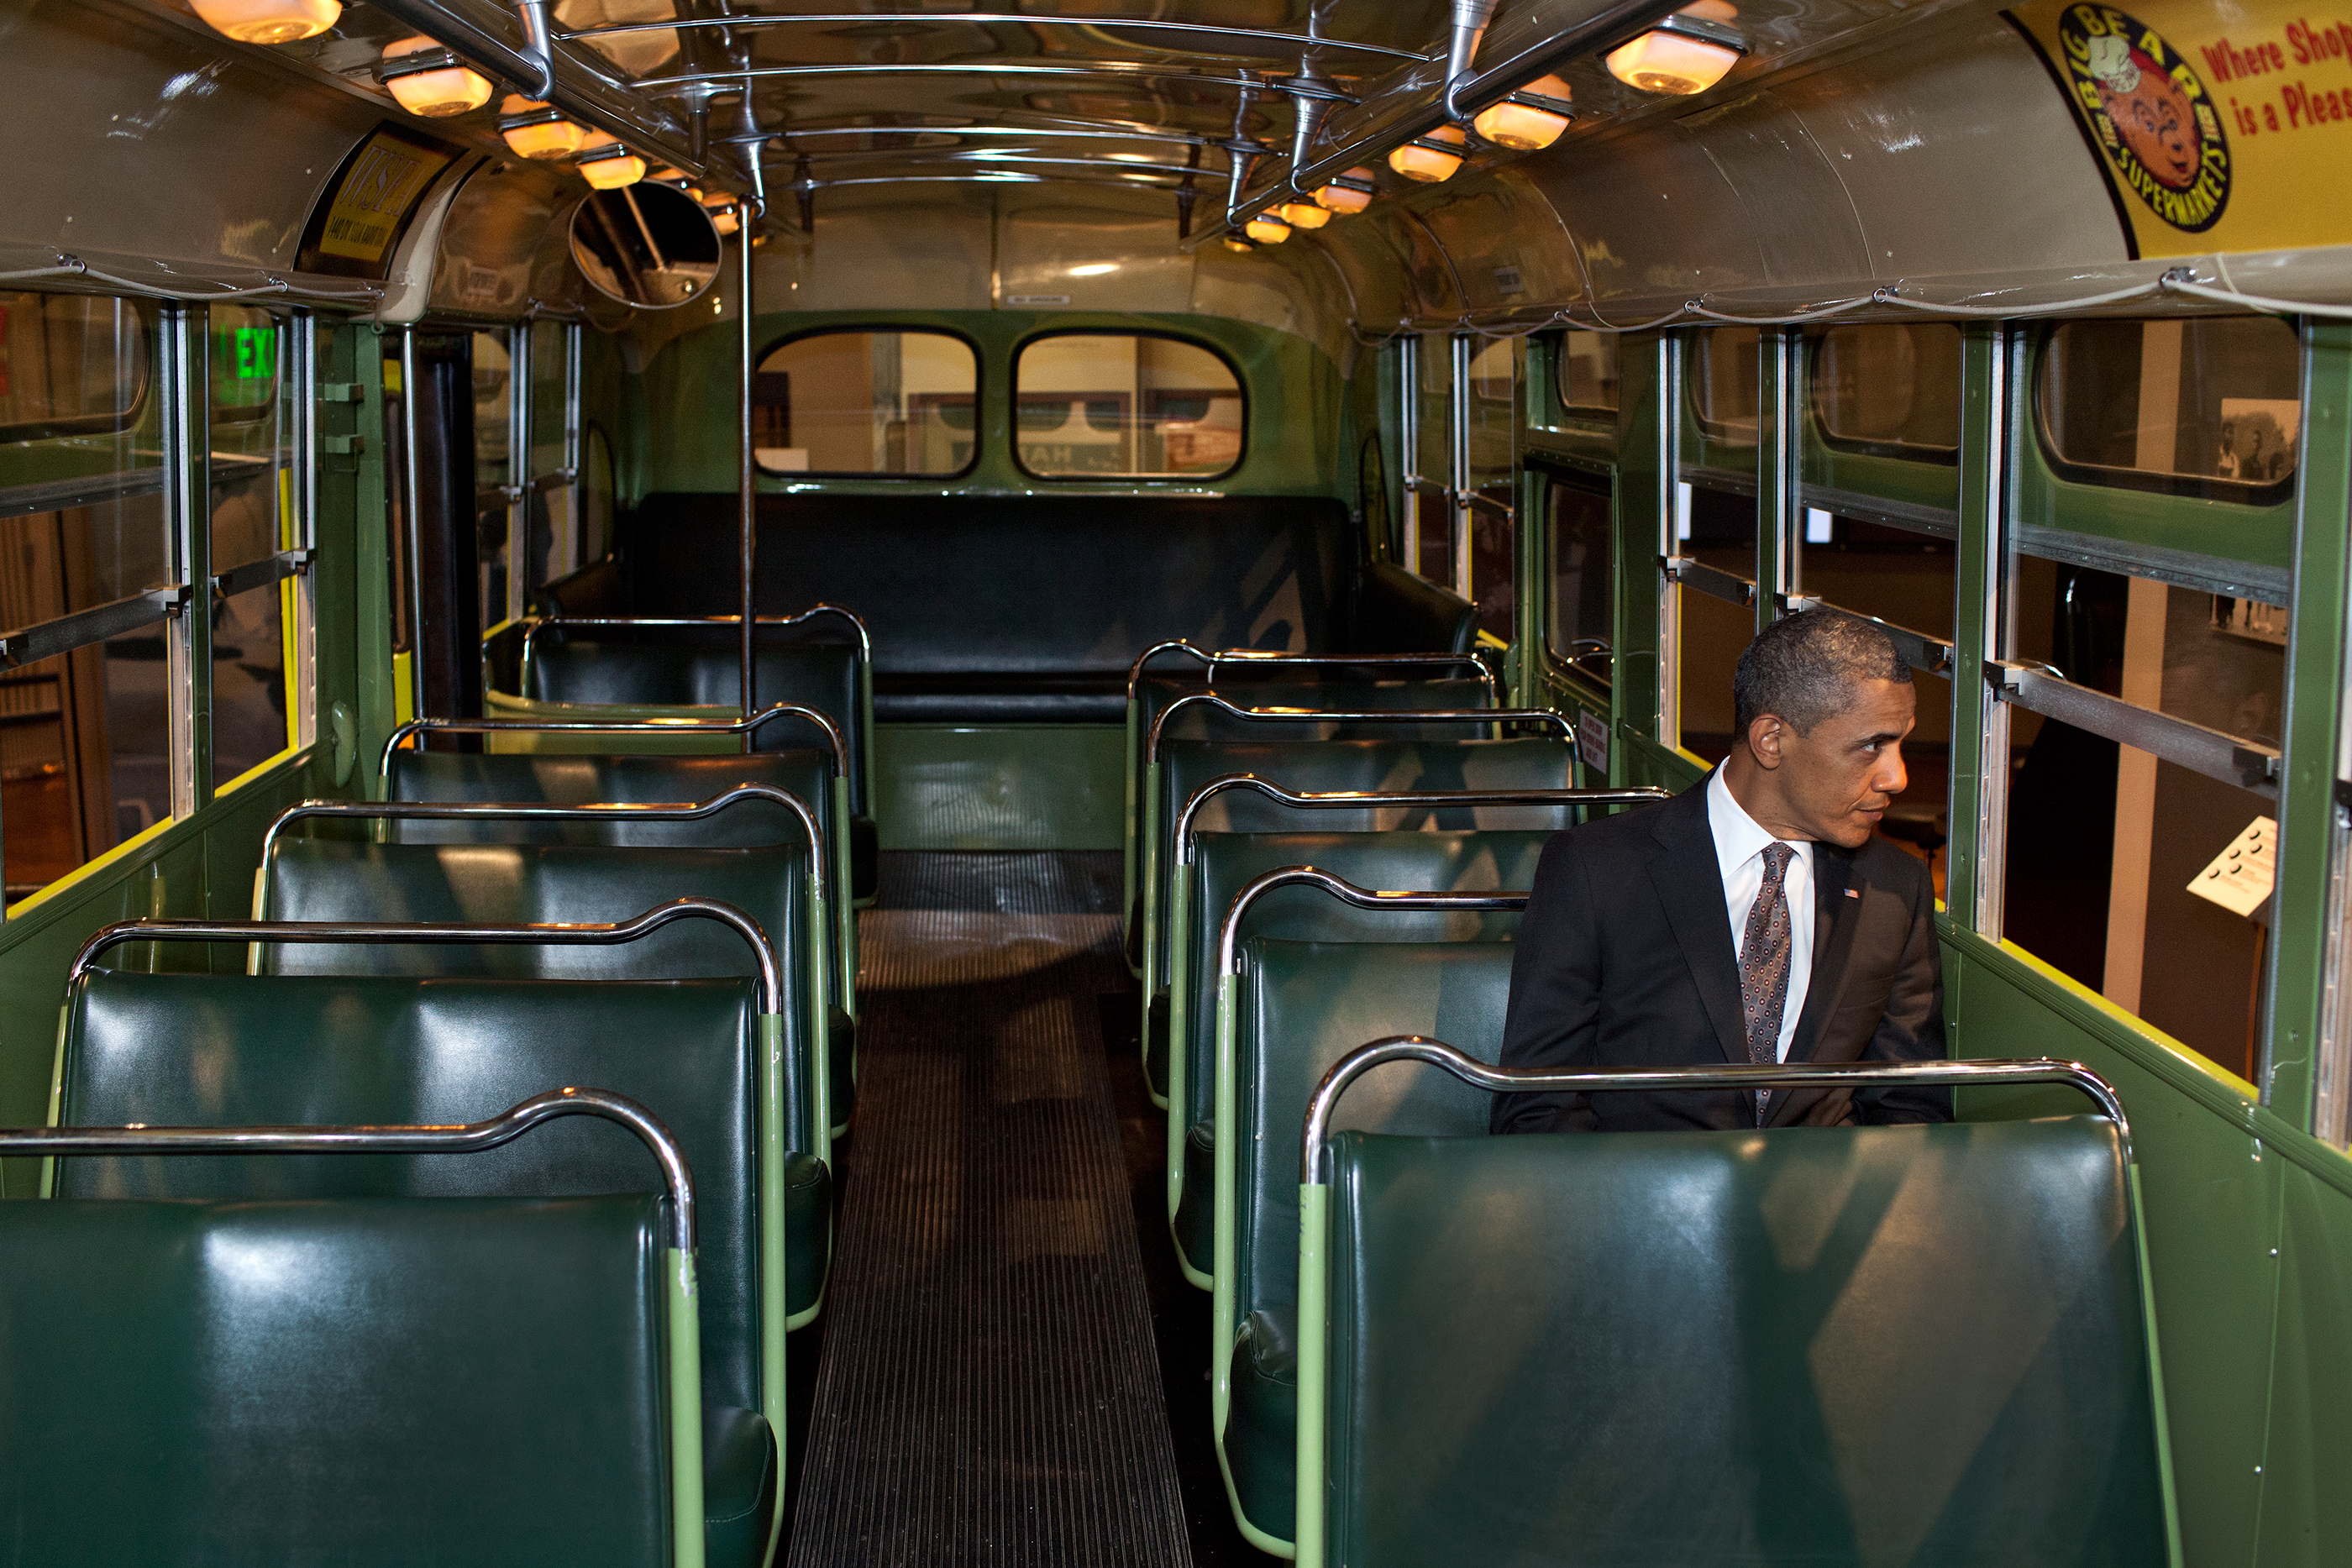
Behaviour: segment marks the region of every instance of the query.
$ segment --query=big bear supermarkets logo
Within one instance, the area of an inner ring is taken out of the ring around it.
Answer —
[[[2070,85],[2118,176],[2162,221],[2187,233],[2203,232],[2219,221],[2228,202],[2231,176],[2231,153],[2219,114],[2195,68],[2158,33],[2127,14],[2106,6],[2078,5],[2066,8],[2058,25]]]

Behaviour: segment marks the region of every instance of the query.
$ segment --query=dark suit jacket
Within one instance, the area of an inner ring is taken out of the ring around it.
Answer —
[[[1748,1061],[1735,948],[1702,784],[1660,804],[1594,821],[1556,836],[1544,852],[1517,939],[1501,1060],[1505,1066],[1587,1070]],[[1924,864],[1876,837],[1855,852],[1817,842],[1813,853],[1816,907],[1811,976],[1787,1058],[1790,1062],[1935,1060],[1947,1056],[1932,882]],[[1756,1125],[1752,1097],[1740,1090],[1498,1095],[1491,1116],[1494,1131],[1733,1129]],[[1768,1104],[1767,1125],[1948,1121],[1949,1093],[1937,1089],[1774,1091]]]

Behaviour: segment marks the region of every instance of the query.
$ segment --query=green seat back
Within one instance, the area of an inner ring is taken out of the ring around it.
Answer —
[[[757,921],[775,948],[783,970],[784,1092],[791,1148],[822,1152],[813,1088],[824,1036],[805,1001],[811,971],[805,900],[796,894],[807,851],[795,847],[737,850],[641,849],[565,845],[415,845],[285,838],[264,868],[263,914],[272,920],[498,924],[615,922],[683,896],[704,896],[733,904]],[[432,945],[256,943],[255,967],[258,974],[446,977],[653,980],[747,977],[757,973],[753,949],[732,927],[694,916],[674,922],[636,941],[610,945],[468,944]]]
[[[1184,1073],[1186,1115],[1195,1123],[1210,1120],[1221,935],[1234,899],[1256,877],[1281,867],[1307,864],[1369,889],[1524,891],[1531,887],[1536,863],[1553,833],[1546,829],[1474,831],[1203,834],[1199,838],[1186,897],[1187,938],[1181,974],[1176,971],[1171,947],[1171,987],[1183,988],[1186,1040],[1171,1054],[1171,1071]],[[1260,936],[1297,941],[1452,943],[1509,940],[1518,929],[1517,912],[1451,914],[1399,909],[1360,910],[1313,886],[1291,885],[1263,894],[1244,915],[1240,940]]]
[[[1444,790],[1574,788],[1574,747],[1559,738],[1492,740],[1447,738],[1311,741],[1180,740],[1163,747],[1160,763],[1160,808],[1155,831],[1159,872],[1145,894],[1155,900],[1158,941],[1153,989],[1166,987],[1169,925],[1178,823],[1184,803],[1203,786],[1221,776],[1247,772],[1294,792]],[[1415,808],[1359,810],[1287,808],[1244,789],[1213,796],[1194,819],[1197,832],[1328,832],[1565,827],[1574,820],[1570,808]]]
[[[759,784],[793,792],[812,808],[831,845],[839,842],[828,761],[821,750],[793,750],[740,755],[673,755],[421,752],[404,748],[393,755],[388,798],[400,801],[541,801],[567,804],[689,802],[711,799],[740,784]],[[805,832],[797,816],[784,806],[758,800],[736,802],[709,817],[677,822],[544,822],[493,818],[479,821],[394,821],[389,834],[400,842],[550,842],[715,848],[805,843]]]
[[[1420,1138],[1346,1134],[1337,1137],[1328,1244],[1328,1561],[1362,1568],[1519,1563],[2084,1565],[2166,1563],[2168,1530],[2135,1208],[2115,1127],[2102,1119],[1777,1131]]]
[[[343,1568],[563,1563],[661,1568],[671,1563],[662,1232],[655,1197],[542,1199],[9,1203],[0,1213],[0,1542],[12,1563],[332,1563]]]
[[[591,707],[707,706],[740,709],[740,643],[736,627],[719,625],[543,631],[530,640],[520,695],[533,702]],[[836,618],[808,627],[761,627],[759,635],[754,679],[759,706],[789,703],[812,707],[832,718],[847,746],[854,810],[871,811],[861,785],[867,748],[860,650]],[[754,742],[757,750],[803,749],[819,742],[817,729],[804,720],[780,717],[760,727]]]
[[[1506,942],[1432,943],[1297,942],[1261,937],[1248,945],[1236,1009],[1235,1279],[1236,1319],[1262,1311],[1291,1313],[1296,1307],[1301,1130],[1312,1090],[1340,1059],[1371,1040],[1402,1033],[1441,1039],[1489,1061],[1499,1052],[1514,947]],[[1442,1073],[1387,1068],[1360,1082],[1342,1100],[1336,1125],[1398,1133],[1465,1134],[1485,1131],[1488,1098]]]
[[[1493,707],[1492,694],[1485,682],[1458,669],[1439,676],[1381,679],[1378,673],[1331,665],[1284,671],[1279,678],[1223,670],[1213,685],[1197,665],[1183,667],[1171,659],[1168,672],[1148,674],[1134,682],[1129,715],[1128,779],[1137,784],[1130,833],[1140,833],[1143,797],[1140,785],[1151,727],[1170,706],[1186,695],[1212,692],[1238,706],[1297,706],[1362,711]],[[1386,726],[1342,728],[1323,725],[1280,725],[1236,720],[1197,704],[1179,712],[1168,726],[1162,740],[1213,738],[1265,740],[1332,737],[1343,734],[1361,738],[1397,738],[1413,732]]]
[[[60,1125],[416,1124],[474,1122],[550,1088],[572,1084],[610,1090],[646,1105],[677,1139],[697,1180],[705,1405],[761,1409],[757,1083],[759,1033],[752,988],[743,981],[548,983],[544,981],[177,975],[91,971],[69,996],[58,1068]],[[352,1197],[539,1197],[658,1189],[659,1175],[634,1134],[601,1117],[567,1117],[489,1152],[457,1155],[59,1158],[56,1190],[64,1197],[245,1200]]]

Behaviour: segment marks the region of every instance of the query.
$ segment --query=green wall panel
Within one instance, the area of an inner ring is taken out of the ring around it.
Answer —
[[[2352,1320],[2352,1197],[2340,1186],[2289,1164],[2283,1171],[2283,1218],[2275,1266],[2280,1282],[2268,1440],[2262,1483],[2258,1561],[2267,1567],[2314,1568],[2352,1561],[2352,1492],[2344,1483],[2352,1474],[2352,1346],[2343,1331]]]

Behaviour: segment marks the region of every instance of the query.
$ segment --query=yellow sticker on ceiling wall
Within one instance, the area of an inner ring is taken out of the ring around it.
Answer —
[[[2103,162],[2136,256],[2162,256],[2329,245],[2352,241],[2352,204],[2314,197],[2352,171],[2352,22],[2264,0],[2136,0],[2132,10],[2074,0],[2017,7],[2008,15],[2041,51]]]
[[[310,219],[301,250],[301,268],[376,277],[384,276],[391,252],[431,183],[457,158],[456,149],[387,124],[381,126],[360,144],[337,172]]]

